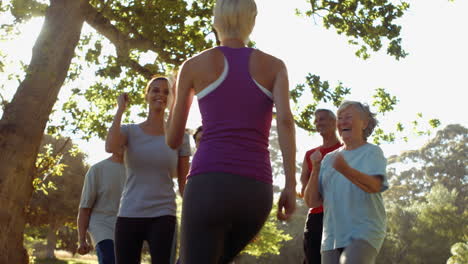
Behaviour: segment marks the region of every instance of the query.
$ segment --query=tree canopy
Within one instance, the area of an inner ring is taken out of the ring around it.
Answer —
[[[441,130],[420,149],[404,152],[400,155],[390,157],[388,172],[390,187],[384,194],[388,218],[388,227],[386,239],[380,255],[384,263],[445,263],[450,256],[450,248],[459,241],[466,241],[468,234],[468,210],[466,206],[467,164],[466,156],[467,150],[467,129],[460,125],[452,124]],[[463,246],[458,245],[453,251],[453,259],[463,258]]]
[[[213,0],[190,1],[176,0],[144,0],[140,1],[122,0],[13,0],[0,2],[0,12],[13,16],[12,22],[1,24],[2,40],[17,33],[18,26],[33,17],[45,17],[43,27],[34,47],[31,62],[23,66],[24,70],[19,87],[11,101],[0,100],[4,110],[0,124],[0,143],[3,147],[0,159],[0,197],[10,197],[0,201],[0,215],[8,216],[0,219],[0,231],[5,233],[5,238],[0,239],[0,262],[21,263],[26,261],[25,252],[20,249],[25,220],[23,215],[24,209],[31,195],[35,161],[46,124],[51,135],[75,135],[87,139],[95,136],[104,138],[108,126],[111,121],[116,97],[120,92],[128,92],[132,100],[132,113],[127,120],[144,115],[144,102],[141,91],[148,79],[154,74],[170,74],[179,67],[182,61],[200,51],[214,45],[215,38],[211,28]],[[409,7],[408,3],[388,0],[375,0],[317,1],[313,0],[309,9],[298,12],[315,18],[322,25],[348,37],[350,45],[358,46],[356,55],[364,59],[386,46],[387,53],[397,59],[404,58],[407,54],[401,46],[400,28],[397,21]],[[313,132],[311,114],[317,101],[332,101],[335,105],[351,90],[340,84],[334,89],[317,75],[311,74],[306,77],[307,88],[302,84],[292,91],[291,97],[295,103],[299,103],[299,98],[310,100],[305,91],[313,93],[312,104],[296,104],[296,120],[298,125]],[[392,110],[398,100],[383,89],[377,88],[375,105],[381,113]],[[77,85],[75,81],[89,70],[92,72],[92,83],[88,88]],[[396,138],[392,131],[377,130],[375,139],[392,141]],[[62,104],[54,105],[62,85],[72,95]],[[400,123],[395,130],[404,129]],[[439,123],[435,120],[431,120],[433,126]],[[0,70],[4,70],[4,64],[0,63]]]

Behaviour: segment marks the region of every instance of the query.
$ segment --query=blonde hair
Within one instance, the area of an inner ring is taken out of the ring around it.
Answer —
[[[253,29],[257,12],[257,7],[254,0],[217,0],[214,10],[214,21],[213,25],[218,35],[220,40],[228,38],[240,38],[247,44],[249,36]]]
[[[167,77],[163,76],[153,76],[147,83],[147,84],[145,88],[145,94],[144,92],[145,98],[149,92],[150,86],[154,81],[160,80],[167,81],[169,89],[170,89],[172,84],[171,80]]]
[[[363,131],[363,137],[367,142],[367,139],[372,133],[378,122],[376,118],[375,117],[375,113],[371,113],[369,106],[356,101],[346,101],[342,102],[337,112],[338,115],[343,110],[351,106],[355,107],[361,114],[361,116],[362,120],[367,121],[368,121],[368,125],[367,126]]]

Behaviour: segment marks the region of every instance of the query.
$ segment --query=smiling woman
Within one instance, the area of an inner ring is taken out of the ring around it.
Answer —
[[[344,142],[346,149],[350,150],[358,147],[366,143],[367,139],[372,133],[377,124],[377,120],[374,118],[375,114],[371,112],[368,106],[359,102],[351,101],[346,101],[341,104],[338,110],[338,115],[337,126],[340,136]]]
[[[336,264],[341,263],[352,264],[356,263],[367,264],[375,263],[376,257],[381,247],[385,236],[386,224],[385,210],[381,193],[389,188],[386,177],[386,160],[381,149],[375,145],[367,143],[367,139],[372,132],[377,122],[368,106],[354,101],[345,101],[339,108],[337,126],[340,135],[344,143],[343,147],[328,154],[321,160],[320,152],[314,152],[310,158],[313,165],[311,174],[304,195],[305,201],[309,207],[316,207],[322,205],[327,209],[324,214],[322,246],[322,263],[329,264]]]
[[[121,94],[118,99],[118,109],[106,140],[106,152],[125,152],[125,163],[127,179],[122,196],[115,231],[115,247],[117,263],[136,263],[140,260],[142,244],[144,240],[148,241],[152,261],[156,263],[173,263],[175,250],[176,196],[173,187],[172,177],[178,177],[180,195],[184,193],[185,177],[188,172],[188,165],[190,150],[188,135],[185,136],[183,145],[175,150],[168,147],[165,142],[165,134],[164,115],[170,93],[170,81],[165,77],[155,77],[150,80],[145,89],[145,96],[149,112],[146,120],[139,124],[130,124],[121,126],[121,119],[129,101],[128,94]]]

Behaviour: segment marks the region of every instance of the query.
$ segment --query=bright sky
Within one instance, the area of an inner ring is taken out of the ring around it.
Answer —
[[[384,88],[399,99],[396,110],[379,120],[384,128],[393,127],[396,122],[407,124],[416,118],[416,113],[424,113],[424,120],[439,118],[443,127],[452,123],[458,123],[468,127],[467,108],[468,83],[466,79],[468,68],[468,1],[457,0],[452,3],[447,0],[422,0],[410,1],[411,5],[410,9],[399,22],[403,27],[402,31],[403,45],[409,54],[407,58],[397,61],[383,52],[373,55],[365,62],[354,55],[356,48],[348,45],[346,38],[337,35],[333,30],[327,31],[319,24],[315,25],[313,19],[295,16],[294,8],[304,9],[308,8],[306,0],[256,0],[259,10],[256,26],[251,38],[256,42],[257,48],[283,59],[287,65],[290,77],[291,88],[305,80],[305,76],[310,72],[321,76],[322,80],[329,80],[333,86],[340,81],[347,87],[352,87],[352,94],[347,99],[371,103],[371,96],[376,88]],[[30,57],[32,44],[38,33],[40,24],[36,19],[25,26],[23,34],[16,41],[0,43],[0,49],[13,58],[19,58],[28,64]],[[94,163],[108,156],[104,151],[104,143],[98,139],[87,142],[79,142],[80,148],[88,154],[88,163]],[[410,143],[400,142],[382,145],[383,150],[387,156],[407,150],[419,148],[429,137],[411,138]],[[302,159],[305,151],[320,144],[320,137],[316,135],[310,136],[302,131],[297,131],[298,160]],[[187,127],[194,128],[201,124],[196,103],[191,112]],[[5,84],[8,91],[16,89],[18,83],[5,82],[6,76],[0,76],[0,81]]]

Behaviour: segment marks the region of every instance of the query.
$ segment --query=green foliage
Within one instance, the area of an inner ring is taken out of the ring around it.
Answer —
[[[438,131],[434,138],[420,149],[405,152],[398,156],[393,156],[388,159],[389,167],[389,176],[392,187],[391,192],[394,192],[399,201],[406,203],[413,201],[422,201],[427,198],[427,194],[435,184],[439,183],[451,190],[456,190],[459,194],[456,204],[464,210],[468,201],[468,183],[467,174],[468,162],[466,158],[466,153],[468,153],[468,129],[460,125],[450,125],[442,130]]]
[[[87,168],[84,162],[85,155],[77,150],[68,138],[55,138],[45,134],[43,141],[43,145],[36,161],[37,167],[35,174],[35,189],[29,205],[26,211],[27,215],[27,222],[33,227],[39,227],[48,225],[52,228],[57,228],[66,224],[74,225],[76,217],[78,204],[81,192],[81,188]]]
[[[468,242],[458,242],[451,247],[451,253],[452,255],[447,262],[447,264],[457,264],[468,263]]]
[[[333,88],[330,88],[330,85],[328,81],[322,81],[320,77],[309,73],[306,77],[306,81],[305,84],[299,84],[289,93],[294,104],[295,120],[297,125],[307,131],[313,132],[315,129],[312,123],[314,113],[318,104],[321,102],[331,102],[336,107],[340,105],[344,98],[344,96],[350,94],[351,89],[343,86],[341,82]],[[311,93],[312,98],[308,97]]]
[[[385,263],[420,264],[424,263],[429,264],[444,263],[448,258],[450,254],[450,247],[456,242],[461,240],[468,235],[468,211],[465,210],[460,213],[461,208],[456,205],[456,201],[458,198],[458,194],[455,190],[450,191],[442,185],[435,185],[427,195],[425,201],[413,201],[408,207],[397,202],[391,203],[387,202],[388,228],[388,233],[379,257]]]
[[[302,263],[304,258],[303,253],[303,239],[304,225],[309,208],[305,204],[302,199],[296,199],[296,212],[289,221],[280,223],[278,224],[278,228],[291,237],[290,240],[282,242],[279,254],[264,254],[258,257],[245,254],[240,255],[239,257],[235,259],[235,263],[273,264],[294,263]]]
[[[376,106],[379,113],[385,114],[387,112],[394,110],[394,106],[396,105],[398,101],[396,97],[391,95],[384,90],[386,89],[381,88],[377,88],[376,91],[375,95],[371,96],[375,99],[372,104],[375,108]]]
[[[468,222],[466,165],[467,141],[467,129],[459,125],[450,125],[440,131],[425,145],[421,149],[402,153],[400,156],[393,156],[389,158],[388,176],[391,188],[384,193],[387,212],[387,236],[379,257],[383,263],[416,264],[444,263],[450,257],[450,248],[455,242],[465,241],[468,236]]]
[[[53,181],[50,181],[48,177],[61,176],[63,172],[67,165],[66,165],[61,162],[63,158],[63,154],[60,152],[57,153],[53,148],[51,144],[47,144],[42,147],[42,152],[38,153],[36,160],[36,176],[33,180],[33,188],[37,191],[42,192],[46,195],[48,194],[48,190],[55,190],[57,189]]]
[[[305,130],[311,132],[315,132],[315,128],[313,124],[314,113],[320,103],[331,103],[337,108],[347,95],[351,94],[351,88],[346,87],[340,82],[332,89],[328,81],[322,81],[320,77],[309,73],[304,84],[299,84],[290,92],[290,96],[293,103],[293,109],[296,125]],[[389,93],[383,88],[377,88],[372,96],[373,100],[371,106],[376,107],[377,121],[387,113],[393,111],[398,102],[397,98]],[[375,144],[379,144],[383,142],[394,142],[398,137],[406,141],[405,126],[401,123],[397,123],[394,130],[390,130],[386,131],[378,124],[372,135],[372,139]],[[429,135],[431,131],[422,129],[422,114],[418,113],[417,118],[412,122],[413,132],[417,135]],[[436,119],[432,119],[427,122],[431,128],[435,128],[440,125],[440,121]]]
[[[15,18],[17,22],[23,22],[33,17],[40,16],[44,15],[48,5],[44,1],[28,0],[11,0],[9,6],[11,13]]]
[[[257,257],[270,254],[273,255],[279,255],[283,243],[292,239],[290,235],[286,233],[282,230],[278,228],[280,224],[276,217],[277,206],[274,206],[271,212],[267,221],[255,239],[244,249],[242,253]]]
[[[68,101],[61,106],[61,115],[48,125],[48,132],[56,134],[67,132],[76,134],[85,139],[93,137],[105,138],[106,133],[114,115],[113,110],[118,95],[123,92],[130,93],[132,115],[127,117],[127,122],[136,118],[145,116],[145,103],[143,99],[143,90],[147,81],[155,74],[168,75],[190,56],[212,46],[213,41],[211,24],[213,1],[157,1],[153,0],[135,1],[114,1],[92,0],[86,22],[94,29],[85,31],[80,40],[75,57],[72,62],[68,75],[67,83],[74,87]],[[73,82],[84,73],[85,67],[94,70],[98,78],[90,77],[96,80],[90,87],[81,87]]]
[[[338,34],[348,37],[348,44],[360,47],[356,52],[356,56],[365,59],[370,58],[369,49],[375,52],[378,51],[385,45],[387,46],[387,53],[398,60],[407,56],[401,45],[401,39],[400,37],[401,27],[395,23],[404,13],[409,8],[409,4],[403,1],[397,2],[389,0],[344,0],[340,1],[326,0],[311,0],[311,9],[303,12],[307,16],[320,19],[326,29],[334,28]],[[300,14],[299,10],[295,11]]]

